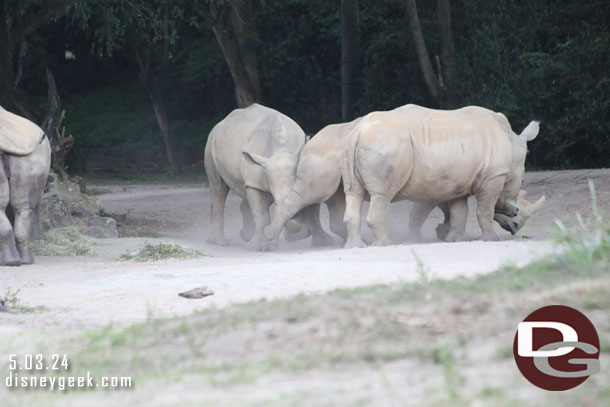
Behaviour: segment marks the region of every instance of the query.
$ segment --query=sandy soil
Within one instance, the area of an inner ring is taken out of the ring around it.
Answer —
[[[33,266],[0,269],[0,290],[19,290],[19,298],[29,306],[45,305],[45,311],[25,314],[0,313],[0,330],[10,331],[44,327],[61,329],[100,326],[112,322],[119,325],[142,320],[150,316],[166,316],[188,314],[194,310],[265,298],[287,297],[300,293],[322,292],[339,288],[408,281],[420,278],[452,278],[490,272],[507,263],[523,264],[552,250],[549,242],[555,218],[573,218],[572,213],[579,212],[586,217],[591,217],[591,203],[587,179],[593,179],[597,189],[597,203],[602,213],[610,214],[610,169],[527,173],[524,184],[530,199],[546,194],[547,202],[541,214],[532,219],[517,236],[512,237],[497,227],[504,240],[496,242],[439,243],[434,236],[434,229],[441,216],[437,209],[423,227],[427,242],[422,244],[399,244],[383,248],[341,249],[339,238],[332,248],[310,248],[310,240],[291,243],[282,241],[276,251],[265,253],[248,251],[238,234],[241,224],[237,197],[229,195],[225,221],[229,247],[216,247],[205,243],[209,220],[209,189],[199,185],[96,185],[90,187],[108,192],[99,196],[104,210],[147,226],[151,231],[163,234],[163,238],[137,238],[103,239],[96,241],[95,249],[100,256],[71,258],[39,257]],[[205,258],[138,263],[115,260],[120,254],[139,248],[147,241],[154,243],[161,240],[174,242],[204,252]],[[402,201],[392,205],[390,236],[396,243],[402,243],[407,234],[406,226],[410,204]],[[185,300],[177,293],[205,284],[215,291],[214,296],[199,300]],[[480,234],[474,215],[473,201],[467,230],[474,238]],[[322,220],[326,226],[327,215],[324,208]],[[364,226],[365,236],[370,233]]]

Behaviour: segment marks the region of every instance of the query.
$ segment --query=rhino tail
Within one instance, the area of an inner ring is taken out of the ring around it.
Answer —
[[[539,132],[539,128],[540,122],[536,120],[532,120],[528,125],[521,133],[519,136],[526,143],[536,138]]]

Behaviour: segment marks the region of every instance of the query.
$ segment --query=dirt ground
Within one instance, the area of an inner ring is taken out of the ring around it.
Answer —
[[[89,185],[90,189],[103,192],[99,197],[105,213],[120,215],[142,233],[157,237],[136,237],[96,240],[94,249],[100,256],[63,258],[55,257],[38,257],[35,265],[0,269],[0,290],[18,291],[19,300],[31,307],[45,306],[42,312],[16,314],[0,313],[0,331],[18,331],[44,327],[52,329],[97,327],[112,323],[121,325],[144,320],[151,316],[185,315],[195,310],[265,298],[289,297],[301,293],[318,293],[344,287],[355,287],[415,280],[422,277],[447,279],[490,272],[505,264],[524,264],[552,250],[550,242],[555,219],[562,218],[574,223],[574,213],[579,211],[585,218],[592,216],[588,179],[594,181],[597,192],[597,205],[602,213],[610,214],[610,169],[526,173],[524,185],[530,199],[536,199],[544,194],[547,198],[546,206],[514,237],[497,227],[503,241],[497,242],[439,243],[434,236],[434,229],[442,215],[436,209],[424,226],[425,243],[414,244],[404,243],[410,203],[394,203],[391,208],[390,237],[398,244],[384,248],[342,249],[339,238],[333,248],[310,248],[310,240],[288,243],[284,241],[272,252],[260,253],[247,250],[238,234],[241,224],[238,198],[230,193],[225,214],[225,227],[230,246],[218,247],[205,243],[209,221],[209,189],[202,185]],[[203,252],[203,257],[185,260],[174,259],[154,262],[118,261],[120,255],[142,247],[145,242],[154,242],[171,241]],[[215,291],[215,295],[202,300],[185,300],[177,293],[205,284]],[[480,233],[474,215],[475,204],[472,200],[467,233],[476,238]],[[322,223],[327,227],[327,212],[323,208]],[[364,226],[364,234],[370,236],[370,231]]]

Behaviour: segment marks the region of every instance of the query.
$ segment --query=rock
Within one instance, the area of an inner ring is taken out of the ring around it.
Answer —
[[[95,216],[87,221],[86,225],[80,230],[84,235],[96,238],[118,238],[118,233],[116,225],[116,221],[112,218],[108,217],[103,217]]]
[[[118,238],[118,233],[115,220],[108,217],[99,216],[101,211],[99,199],[82,193],[85,188],[84,180],[79,177],[72,177],[66,180],[61,180],[57,174],[51,173],[48,177],[40,207],[40,222],[43,232],[56,228],[75,226],[85,235],[97,238]]]
[[[190,299],[198,299],[203,298],[207,296],[214,295],[214,293],[211,289],[206,286],[201,286],[203,287],[198,287],[188,291],[180,293],[178,295],[185,298]]]

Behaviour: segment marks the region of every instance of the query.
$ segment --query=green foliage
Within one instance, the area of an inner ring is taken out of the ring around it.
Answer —
[[[179,245],[170,243],[161,242],[161,243],[155,245],[148,243],[141,249],[132,253],[127,253],[120,256],[120,260],[133,260],[142,262],[145,261],[155,261],[174,258],[177,259],[184,259],[202,257],[202,253],[196,250],[189,249]]]
[[[235,107],[233,81],[210,26],[223,0],[202,0],[197,2],[154,0],[74,0],[68,15],[29,36],[24,44],[22,88],[43,107],[46,89],[43,65],[52,67],[68,114],[65,127],[78,138],[68,165],[77,172],[95,171],[97,157],[117,168],[126,162],[140,171],[164,171],[167,165],[161,140],[148,95],[140,88],[134,50],[146,51],[150,44],[151,66],[161,59],[163,40],[168,40],[170,56],[162,87],[181,162],[200,163],[206,137],[212,126]],[[463,0],[451,2],[455,48],[457,105],[480,105],[506,114],[517,133],[532,119],[542,120],[541,136],[531,144],[528,165],[538,168],[603,167],[609,165],[610,149],[610,28],[610,3],[603,0],[580,2],[560,0],[551,3],[538,0],[510,1]],[[341,121],[340,32],[339,4],[322,0],[253,1],[262,103],[277,109],[295,119],[308,132],[315,132],[325,125]],[[412,103],[435,107],[423,81],[405,13],[403,0],[373,0],[360,3],[361,114]],[[432,58],[440,52],[435,2],[419,2],[418,9],[428,50]],[[39,9],[41,0],[11,1],[11,17],[17,21]]]
[[[18,289],[14,291],[9,287],[6,290],[3,298],[4,302],[8,307],[10,311],[20,313],[32,313],[44,311],[46,310],[46,307],[42,306],[31,307],[23,304],[22,300],[18,296],[20,290]]]
[[[576,262],[581,264],[586,267],[596,267],[598,262],[610,267],[610,223],[606,222],[603,217],[599,212],[597,206],[597,201],[593,182],[589,180],[590,189],[593,214],[593,218],[588,225],[579,213],[575,214],[579,227],[577,228],[568,228],[559,219],[556,222],[560,229],[555,238],[556,242],[564,248],[567,256],[571,262]]]

